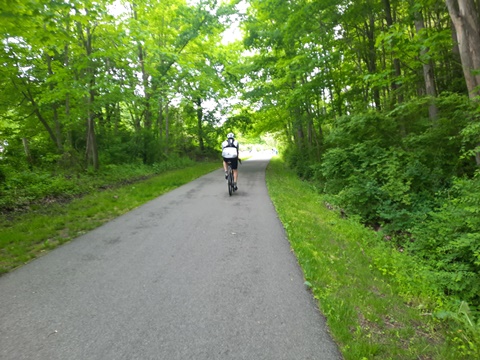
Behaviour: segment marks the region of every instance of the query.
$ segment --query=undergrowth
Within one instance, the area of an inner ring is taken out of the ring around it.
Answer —
[[[148,166],[140,164],[106,165],[96,172],[90,170],[75,173],[69,172],[49,171],[37,169],[31,171],[27,169],[20,171],[6,168],[3,173],[4,179],[0,183],[0,212],[7,213],[33,210],[38,207],[53,202],[64,202],[94,191],[124,185],[172,170],[184,168],[193,165],[194,161],[188,158],[180,158],[174,157],[168,160]]]
[[[292,247],[305,274],[306,285],[310,287],[327,319],[328,324],[346,359],[471,359],[480,357],[478,331],[478,325],[466,303],[453,303],[432,281],[431,274],[426,266],[384,239],[381,233],[366,228],[360,222],[360,218],[342,218],[341,213],[325,202],[325,197],[319,194],[313,186],[301,180],[277,158],[269,164],[267,178],[270,195],[288,235]]]

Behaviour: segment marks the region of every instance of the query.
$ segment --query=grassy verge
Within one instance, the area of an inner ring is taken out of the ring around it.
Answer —
[[[219,168],[218,162],[212,163],[202,163],[180,170],[168,171],[157,176],[119,188],[114,188],[94,193],[72,201],[67,204],[59,204],[55,203],[15,217],[9,220],[4,218],[0,219],[0,274],[7,272],[33,259],[78,236],[167,192],[215,169]]]
[[[448,324],[439,320],[429,312],[436,306],[432,302],[439,297],[429,296],[430,290],[428,284],[416,276],[416,265],[407,259],[400,261],[394,250],[374,232],[365,228],[355,220],[342,218],[339,213],[328,209],[322,197],[308,184],[300,180],[278,160],[272,160],[267,171],[267,183],[270,195],[288,235],[292,247],[305,274],[306,284],[311,290],[327,320],[332,334],[346,359],[454,359],[471,358],[451,343]],[[399,275],[410,276],[411,281],[396,282]]]

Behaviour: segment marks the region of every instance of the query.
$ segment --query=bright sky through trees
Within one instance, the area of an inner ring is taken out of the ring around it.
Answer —
[[[238,9],[239,15],[232,16],[233,21],[229,28],[223,33],[223,38],[222,43],[227,44],[231,42],[237,41],[243,39],[243,34],[240,27],[241,17],[245,15],[249,4],[242,0],[236,6],[237,11]]]

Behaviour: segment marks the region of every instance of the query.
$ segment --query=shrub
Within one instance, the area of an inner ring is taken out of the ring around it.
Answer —
[[[105,165],[98,173],[90,169],[76,174],[52,173],[44,171],[9,171],[9,175],[1,188],[2,195],[0,199],[0,211],[15,210],[27,208],[31,205],[46,200],[50,201],[70,199],[76,196],[90,192],[95,189],[111,187],[127,182],[134,181],[170,170],[180,169],[194,164],[193,160],[175,155],[171,155],[167,160],[150,166],[142,164]]]
[[[415,241],[410,244],[410,251],[417,257],[431,264],[433,274],[439,287],[444,290],[446,294],[453,295],[458,298],[472,303],[476,306],[480,306],[480,171],[476,175],[473,179],[456,179],[454,185],[442,207],[425,215],[424,219],[414,227],[412,231]]]

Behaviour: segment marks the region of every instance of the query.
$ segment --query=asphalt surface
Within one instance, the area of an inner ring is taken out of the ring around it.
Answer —
[[[341,355],[328,333],[324,319],[309,291],[305,288],[302,274],[267,192],[265,181],[265,170],[269,159],[258,159],[245,162],[239,168],[239,190],[230,198],[222,169],[215,171],[156,199],[105,225],[0,278],[0,360],[38,359],[58,360],[162,359],[249,359],[254,360],[341,359]]]

